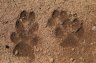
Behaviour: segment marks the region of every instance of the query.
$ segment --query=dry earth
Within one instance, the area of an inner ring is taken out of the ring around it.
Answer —
[[[0,63],[96,63],[96,21],[96,1],[94,0],[0,0]]]

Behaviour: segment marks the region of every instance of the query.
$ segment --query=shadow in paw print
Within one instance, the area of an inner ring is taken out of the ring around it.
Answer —
[[[13,51],[13,54],[19,57],[22,56],[22,57],[26,57],[33,58],[30,60],[34,60],[35,58],[34,53],[33,55],[34,51],[31,46],[30,46],[27,44],[23,42],[19,42],[21,43],[18,43],[15,47]]]
[[[31,25],[29,29],[29,34],[33,34],[34,32],[38,30],[39,27],[38,23],[35,23]]]
[[[28,19],[30,22],[30,23],[35,21],[35,13],[34,12],[30,12]]]
[[[66,11],[61,11],[61,12],[57,10],[55,10],[52,12],[52,16],[48,19],[47,26],[52,27],[53,26],[57,26],[59,23],[59,25],[62,24],[69,22],[69,17]],[[56,20],[57,19],[59,20]]]
[[[68,38],[63,39],[62,43],[59,44],[63,47],[76,47],[78,43],[78,41],[73,34],[70,34],[66,37]]]
[[[74,32],[70,34],[64,39],[63,39],[62,43],[60,43],[61,46],[66,47],[77,47],[79,43],[78,44],[79,40],[81,40],[82,39],[84,35],[84,31],[83,24],[80,24],[82,25],[78,28],[76,28],[75,32]]]
[[[60,14],[60,19],[62,23],[63,21],[63,23],[69,20],[69,17],[66,11],[61,11]]]
[[[84,34],[84,30],[83,23],[81,23],[81,27],[78,28],[75,33],[78,38],[83,38]]]
[[[56,25],[57,24],[56,20],[57,16],[58,18],[60,13],[58,10],[54,10],[52,14],[51,18],[48,19],[47,26],[50,26],[51,27]]]
[[[11,41],[17,44],[18,42],[19,44],[20,39],[19,35],[15,32],[12,32],[10,36]]]
[[[54,29],[54,33],[56,37],[61,38],[62,38],[64,34],[63,35],[63,31],[61,27],[57,27]]]
[[[33,38],[32,36],[31,43],[33,46],[36,46],[39,40],[40,40],[39,36],[35,35]]]
[[[52,18],[55,18],[59,16],[60,12],[58,10],[54,10],[52,16]]]
[[[17,33],[22,33],[24,31],[24,27],[22,22],[18,19],[16,22],[15,28],[16,28]]]
[[[80,39],[81,36],[81,39],[84,33],[83,24],[76,16],[74,17],[75,16],[71,14],[71,17],[69,13],[69,16],[66,11],[62,11],[54,10],[52,14],[51,18],[48,19],[47,26],[51,27],[52,28],[54,29],[51,31],[55,31],[53,33],[57,39],[58,38],[63,39],[60,45],[64,47],[73,47],[77,46],[79,41],[77,40]],[[74,18],[75,19],[72,18],[73,16]],[[67,36],[67,38],[64,37]]]
[[[25,18],[26,20],[27,14],[27,13],[24,9],[20,14],[20,19],[24,19]]]
[[[28,57],[33,60],[34,58],[35,60],[34,51],[33,47],[37,45],[39,40],[39,36],[37,34],[39,26],[37,22],[35,22],[35,13],[33,12],[28,13],[28,12],[24,10],[24,11],[21,12],[20,15],[19,19],[17,19],[15,27],[16,28],[16,32],[12,32],[10,36],[11,41],[15,43],[16,45],[14,49],[13,50],[13,54],[19,57],[20,56],[24,57]]]

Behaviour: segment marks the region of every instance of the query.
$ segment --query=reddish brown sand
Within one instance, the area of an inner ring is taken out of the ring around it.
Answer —
[[[96,63],[96,21],[95,22],[96,18],[95,16],[96,14],[96,1],[94,0],[51,0],[0,0],[0,63]]]

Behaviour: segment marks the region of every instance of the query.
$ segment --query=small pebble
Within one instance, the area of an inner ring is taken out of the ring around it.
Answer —
[[[94,31],[96,31],[96,26],[93,26],[92,29]]]
[[[75,62],[75,59],[74,58],[70,58],[71,63],[72,62]]]
[[[35,50],[38,52],[41,50],[37,49]]]
[[[50,58],[50,63],[53,63],[54,61],[54,59],[52,58]]]
[[[72,52],[73,51],[76,49],[72,48]]]
[[[92,45],[95,43],[90,43]]]
[[[15,55],[17,55],[18,54],[18,50],[16,50],[14,54]]]

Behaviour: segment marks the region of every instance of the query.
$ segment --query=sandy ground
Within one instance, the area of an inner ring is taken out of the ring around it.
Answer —
[[[96,29],[96,22],[95,24],[96,16],[95,18],[96,12],[96,1],[94,0],[0,0],[0,63],[96,63]],[[34,49],[35,60],[31,62],[31,61],[27,60],[29,59],[25,57],[18,57],[14,55],[13,54],[13,50],[16,44],[13,43],[10,39],[10,35],[14,30],[15,32],[15,23],[18,18],[20,14],[23,10],[29,11],[27,12],[34,11],[36,16],[36,17],[35,21],[39,23],[39,27],[38,34],[39,35],[41,39],[38,44],[38,45],[35,46]],[[80,21],[83,21],[84,31],[84,39],[80,41],[78,47],[69,47],[65,48],[59,45],[60,42],[54,37],[53,36],[51,32],[50,33],[50,28],[46,28],[46,24],[48,20],[51,16],[53,11],[57,9],[61,11],[62,10],[68,11],[66,12],[73,14],[77,13],[77,15]]]

